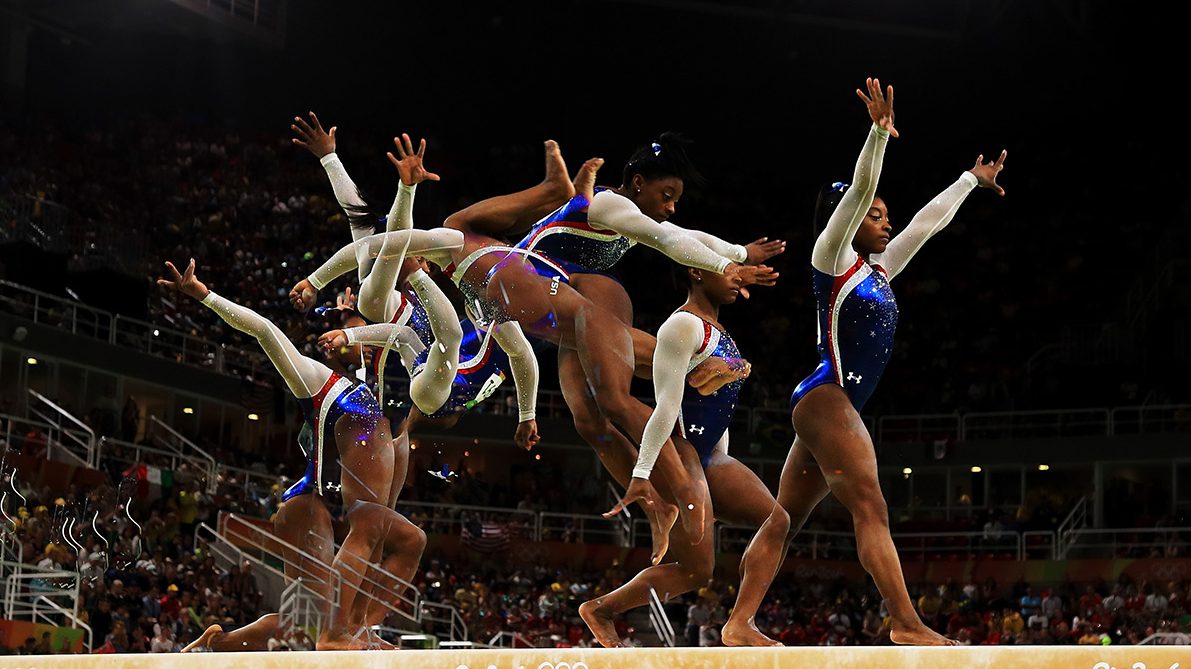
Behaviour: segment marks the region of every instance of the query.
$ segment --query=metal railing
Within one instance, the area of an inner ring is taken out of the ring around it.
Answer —
[[[1018,558],[1020,560],[1036,559],[1051,560],[1058,560],[1058,545],[1056,532],[1050,531],[1036,530],[1021,532],[1021,547]]]
[[[185,455],[172,450],[165,450],[107,437],[101,437],[98,448],[100,461],[127,464],[143,464],[165,468],[175,471],[180,471],[183,465],[188,465],[198,474],[205,476],[208,471],[208,463],[199,458]]]
[[[946,414],[900,415],[882,416],[877,421],[877,430],[873,436],[879,443],[930,443],[942,440],[953,442],[960,440],[962,433],[962,419],[958,413]]]
[[[600,543],[627,546],[629,536],[624,520],[620,518],[607,519],[595,514],[560,513],[552,512],[538,512],[538,530],[534,538],[538,541],[548,540],[569,543]]]
[[[347,572],[360,584],[352,587],[358,597],[363,597],[376,605],[413,622],[420,622],[422,600],[420,592],[411,584],[373,564],[369,569],[380,573],[382,578],[402,586],[400,594],[367,573],[362,573],[350,565],[338,564],[333,567],[262,528],[248,522],[237,522],[235,514],[226,514],[219,533],[203,523],[196,530],[196,546],[202,532],[212,536],[227,549],[234,550],[241,560],[248,559],[288,583],[295,578],[301,578],[315,585],[326,584],[330,578],[333,605],[338,605],[338,594],[342,585],[342,570]],[[278,569],[275,564],[283,565],[283,569]]]
[[[69,622],[71,627],[82,629],[85,634],[84,651],[90,651],[94,646],[94,641],[92,629],[87,623],[81,621],[78,616],[78,598],[76,594],[74,610],[69,610],[64,608],[45,596],[40,596],[33,601],[32,619],[35,622],[41,620],[48,624],[59,626],[65,621]],[[60,619],[53,617],[57,615]]]
[[[1073,559],[1087,554],[1100,555],[1110,555],[1117,558],[1134,557],[1166,557],[1186,555],[1191,547],[1191,527],[1178,527],[1158,528],[1073,529],[1067,532],[1069,539],[1060,555],[1060,559]]]
[[[446,629],[446,635],[452,641],[468,641],[469,633],[462,617],[457,609],[451,605],[422,600],[421,605],[420,621],[424,624],[428,622]]]
[[[969,559],[976,556],[1005,557],[1020,560],[1025,559],[1028,554],[1053,553],[1053,532],[1034,532],[1029,536],[1049,535],[1048,539],[1028,547],[1024,533],[1002,531],[995,534],[980,532],[895,532],[891,534],[899,554],[908,558],[921,560],[936,559]],[[790,555],[816,559],[857,559],[854,533],[841,531],[803,530],[796,535],[790,544]],[[742,553],[758,528],[724,523],[717,527],[715,538],[718,551]]]
[[[39,617],[47,620],[47,610],[62,615],[65,621],[55,621],[55,625],[67,623],[73,628],[82,624],[78,617],[80,577],[78,573],[58,570],[45,570],[32,565],[21,565],[3,564],[0,569],[8,574],[4,578],[4,617],[8,619],[36,621]],[[60,599],[63,605],[58,605],[52,599]]]
[[[217,485],[217,464],[215,458],[192,441],[183,436],[176,430],[155,416],[150,416],[149,436],[156,442],[186,457],[206,463],[202,469],[206,473],[207,493],[215,493]]]
[[[1191,645],[1191,635],[1185,633],[1169,632],[1158,632],[1148,636],[1137,644],[1140,645]]]
[[[13,315],[40,324],[189,365],[242,377],[253,376],[264,370],[273,370],[262,352],[231,347],[164,326],[143,321],[92,307],[79,302],[40,291],[0,279],[0,306]]]
[[[1077,437],[1110,436],[1112,432],[1109,408],[1091,408],[1059,411],[1029,411],[972,413],[962,416],[962,440],[992,439]]]
[[[519,632],[500,631],[493,636],[488,642],[488,646],[494,648],[534,648],[535,644]]]
[[[423,513],[408,513],[409,518],[430,534],[462,534],[463,525],[477,515],[487,519],[506,523],[510,538],[534,538],[540,535],[540,515],[533,511],[504,508],[466,505],[443,504],[424,502],[398,500],[396,510],[419,511]]]
[[[1085,496],[1079,499],[1058,527],[1056,531],[1057,539],[1056,554],[1059,559],[1066,559],[1069,550],[1078,536],[1074,532],[1083,528],[1087,525],[1089,502],[1089,498]]]
[[[29,405],[29,411],[51,426],[48,436],[47,459],[53,448],[57,448],[71,460],[82,466],[94,468],[97,463],[96,450],[96,434],[89,426],[43,395],[29,387],[28,392],[35,401]],[[69,424],[68,430],[63,424]]]

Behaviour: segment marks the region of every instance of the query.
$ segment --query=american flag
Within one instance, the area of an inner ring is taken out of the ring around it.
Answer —
[[[482,522],[474,521],[463,524],[461,539],[463,544],[479,552],[490,553],[505,549],[509,546],[509,536],[504,524],[488,521]]]

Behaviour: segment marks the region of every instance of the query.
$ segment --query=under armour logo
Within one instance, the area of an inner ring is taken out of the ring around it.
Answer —
[[[849,372],[846,378],[850,381],[854,381],[859,384],[862,379],[862,375],[857,375],[852,372]]]
[[[559,287],[560,281],[560,276],[554,276],[551,280],[549,294],[553,296],[557,295]]]
[[[689,432],[702,435],[706,427],[701,427],[692,425],[688,430]]]

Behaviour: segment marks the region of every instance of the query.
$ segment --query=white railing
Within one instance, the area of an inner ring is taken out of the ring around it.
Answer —
[[[487,646],[495,648],[532,648],[536,645],[519,632],[500,631],[489,640]]]
[[[619,535],[617,543],[624,547],[634,546],[634,536],[633,529],[634,521],[630,507],[626,507],[620,514],[611,519],[618,527]],[[614,507],[623,496],[617,486],[611,481],[606,481],[606,508],[610,509]]]
[[[445,504],[398,500],[397,510],[422,510],[421,514],[412,513],[408,514],[411,521],[419,524],[428,534],[462,534],[463,525],[477,515],[485,519],[500,522],[504,522],[511,538],[533,538],[539,536],[539,514],[533,511],[493,507]]]
[[[982,532],[893,532],[891,536],[900,555],[918,560],[937,559],[968,559],[978,555],[1009,556],[1015,559],[1023,559],[1025,548],[1023,535],[1012,532],[1001,532],[995,535],[987,535]],[[790,546],[790,555],[816,559],[856,559],[855,533],[842,531],[802,530],[794,537]],[[753,527],[725,524],[717,527],[715,539],[720,551],[742,553],[757,530]]]
[[[961,416],[957,413],[946,414],[900,415],[882,416],[877,421],[877,431],[873,436],[879,443],[897,443],[901,442],[932,443],[941,440],[953,442],[959,441],[962,433]]]
[[[538,532],[535,536],[536,541],[558,541],[566,543],[599,543],[626,546],[628,533],[621,518],[607,519],[595,514],[581,514],[546,512],[539,512]]]
[[[180,363],[247,378],[273,368],[261,352],[230,347],[165,326],[111,313],[81,303],[0,279],[0,304],[6,312],[33,322],[159,357],[164,357]]]
[[[332,604],[337,604],[342,578],[340,570],[349,572],[360,584],[353,587],[357,595],[393,613],[415,622],[419,622],[421,599],[419,591],[411,584],[382,570],[375,564],[369,568],[381,573],[383,578],[402,585],[402,593],[397,593],[366,573],[361,573],[352,566],[342,564],[335,568],[281,539],[271,532],[246,522],[236,522],[235,514],[227,514],[221,524],[221,532],[216,532],[204,524],[196,529],[196,542],[201,529],[206,528],[206,534],[216,536],[218,541],[236,552],[241,559],[247,559],[288,582],[295,578],[301,578],[315,585],[325,584],[328,577],[332,588]],[[290,569],[289,574],[270,565],[266,558],[276,559]],[[325,570],[321,575],[312,569]],[[384,598],[376,593],[385,593]],[[290,559],[291,555],[300,559]]]
[[[1058,560],[1058,547],[1056,531],[1034,531],[1026,531],[1021,533],[1021,548],[1018,558],[1020,560],[1035,559]]]
[[[458,610],[453,606],[429,601],[422,599],[420,621],[429,622],[446,627],[448,638],[452,641],[468,641],[469,632]]]
[[[977,413],[965,414],[962,419],[962,440],[994,439],[1108,436],[1112,434],[1110,411],[1106,408],[1091,408],[1059,411],[1020,411]]]
[[[95,468],[97,461],[95,450],[96,446],[96,436],[94,431],[83,422],[43,395],[30,388],[26,390],[36,402],[29,404],[29,411],[53,427],[48,434],[47,459],[52,449],[51,445],[58,448],[71,459],[82,466]],[[69,424],[69,430],[64,424]]]
[[[176,472],[181,470],[183,465],[189,465],[197,475],[205,475],[208,470],[208,463],[199,458],[181,454],[176,451],[160,449],[102,436],[99,441],[99,460],[127,464],[144,464],[166,468]]]
[[[1118,558],[1135,557],[1162,557],[1185,556],[1191,548],[1191,527],[1172,527],[1170,528],[1144,528],[1074,529],[1066,532],[1070,538],[1065,547],[1065,552],[1060,553],[1061,559],[1072,559],[1089,553],[1099,556],[1107,555]]]
[[[1159,632],[1150,635],[1138,643],[1138,645],[1187,645],[1191,644],[1191,635],[1183,633]]]
[[[206,465],[202,468],[206,473],[207,493],[215,493],[217,485],[217,464],[214,457],[178,432],[173,428],[155,416],[150,416],[149,434],[157,443],[161,444],[183,456],[203,461]]]
[[[113,317],[111,313],[73,301],[7,281],[0,280],[0,302],[6,312],[37,324],[42,324],[75,334],[105,341],[111,341]]]
[[[85,634],[84,651],[89,652],[93,647],[94,642],[92,629],[88,624],[81,621],[78,616],[78,598],[77,593],[74,598],[74,610],[64,608],[45,596],[41,596],[33,601],[32,621],[36,622],[40,620],[52,625],[60,626],[63,621],[68,621],[73,628],[81,628]],[[55,618],[54,616],[60,616],[61,620]]]
[[[59,598],[71,607],[69,619],[73,622],[78,623],[79,576],[77,572],[46,570],[30,565],[22,565],[18,574],[16,565],[5,565],[5,571],[14,570],[4,578],[4,618],[32,620],[43,607],[49,608],[45,603],[38,601]]]
[[[1061,559],[1066,559],[1068,552],[1078,537],[1074,532],[1083,528],[1087,525],[1089,500],[1086,496],[1080,498],[1069,513],[1060,524],[1056,531],[1057,538],[1056,555]]]

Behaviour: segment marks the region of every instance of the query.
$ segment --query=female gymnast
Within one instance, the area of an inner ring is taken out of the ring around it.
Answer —
[[[159,285],[174,289],[201,302],[233,327],[256,338],[302,407],[314,432],[305,475],[282,498],[287,501],[304,494],[316,494],[328,498],[341,498],[350,529],[332,566],[341,576],[339,604],[317,643],[318,649],[341,649],[360,646],[353,638],[358,629],[355,602],[375,548],[381,545],[386,556],[381,565],[407,583],[412,578],[425,545],[424,533],[391,508],[397,491],[394,470],[405,471],[409,451],[394,447],[390,426],[369,389],[335,373],[320,362],[302,356],[277,327],[252,310],[236,304],[209,290],[196,276],[193,258],[183,274],[170,261],[165,264],[172,278],[158,280]],[[328,450],[333,442],[338,456]]]
[[[996,161],[985,164],[982,157],[955,182],[919,211],[900,235],[893,239],[886,203],[875,194],[888,136],[895,136],[892,85],[884,94],[878,80],[868,79],[867,93],[857,90],[873,122],[855,170],[852,186],[833,185],[820,199],[819,215],[827,220],[816,241],[811,258],[814,291],[818,306],[820,364],[813,373],[798,385],[791,396],[792,420],[797,435],[783,470],[777,500],[790,516],[792,533],[801,528],[810,512],[830,491],[852,514],[859,558],[880,591],[892,616],[891,640],[896,644],[945,645],[954,643],[923,625],[907,592],[897,552],[890,535],[887,506],[880,489],[874,447],[859,413],[874,389],[890,357],[899,312],[889,284],[925,242],[949,222],[969,193],[977,186],[1005,193],[995,182],[1006,157],[1004,150]]]
[[[607,274],[637,242],[652,247],[684,265],[720,272],[731,262],[760,263],[784,250],[784,242],[760,239],[747,246],[733,245],[703,231],[682,228],[669,222],[683,193],[685,184],[702,180],[685,151],[686,141],[674,133],[663,133],[657,142],[637,150],[622,170],[622,184],[616,188],[596,187],[587,207],[564,206],[536,223],[516,245],[520,249],[538,252],[567,270],[572,285],[581,295],[612,313],[632,329],[633,305],[622,284]],[[596,451],[605,467],[622,486],[629,486],[636,449],[601,411],[595,380],[585,376],[577,351],[560,347],[558,355],[560,386],[578,432]],[[492,225],[468,209],[447,218],[446,227],[479,230],[492,234],[513,232]],[[648,378],[654,338],[638,330],[633,330],[637,375]],[[665,529],[673,523],[673,517],[650,524],[654,532],[654,564],[665,554],[667,541]],[[756,277],[755,282],[772,286],[773,277]],[[677,461],[669,461],[665,469],[677,467]],[[700,380],[693,377],[692,383],[699,386]]]
[[[751,602],[759,605],[781,561],[784,539],[789,529],[789,518],[754,472],[728,454],[729,428],[744,378],[736,380],[707,396],[684,383],[688,372],[708,357],[719,357],[736,369],[746,365],[734,341],[719,322],[720,307],[735,302],[743,287],[738,278],[692,268],[682,268],[688,291],[687,301],[659,328],[652,369],[656,406],[648,422],[628,492],[607,515],[618,513],[628,504],[640,498],[663,443],[677,425],[681,435],[673,439],[691,476],[709,487],[716,519],[759,526],[758,532],[742,557],[738,604],[722,631],[725,645],[781,645],[757,631],[750,616],[741,615]],[[619,589],[580,605],[580,614],[599,643],[607,647],[620,645],[612,620],[615,615],[647,603],[651,588],[665,600],[699,588],[710,580],[716,558],[710,541],[695,545],[680,539],[672,542],[673,562],[648,567]],[[707,514],[705,531],[710,531],[714,520],[712,512]]]
[[[634,439],[640,439],[650,409],[629,395],[629,383],[634,370],[633,337],[623,322],[583,297],[568,285],[568,273],[560,265],[533,251],[505,246],[492,237],[446,228],[431,230],[404,230],[367,237],[340,250],[294,289],[302,294],[302,303],[312,303],[317,289],[357,266],[361,246],[368,246],[363,254],[373,254],[384,244],[409,243],[420,248],[417,253],[442,266],[461,289],[474,318],[487,323],[517,321],[525,332],[577,351],[587,377],[598,380],[593,387],[601,410]],[[681,517],[695,541],[701,540],[706,492],[695,488],[672,449],[664,449],[659,468],[675,491]],[[564,208],[570,214],[586,207],[593,194],[595,174],[603,160],[592,159],[581,168],[575,184],[583,184],[583,198],[572,198]],[[756,283],[759,270],[734,266],[730,271],[744,275],[745,283]],[[461,243],[448,244],[450,232],[461,236]],[[724,271],[728,263],[714,263],[714,270]],[[646,503],[652,505],[652,497],[646,497]]]

